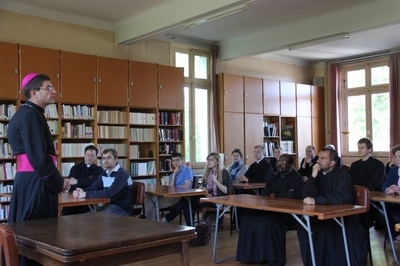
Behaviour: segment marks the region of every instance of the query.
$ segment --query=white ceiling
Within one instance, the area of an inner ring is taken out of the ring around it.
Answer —
[[[400,1],[394,0],[245,0],[87,0],[0,0],[0,8],[66,22],[116,31],[116,43],[128,44],[148,38],[155,38],[169,41],[190,43],[197,42],[203,45],[216,44],[220,46],[219,59],[224,60],[245,56],[252,56],[289,63],[303,64],[318,61],[328,61],[387,51],[395,51],[400,48]],[[288,47],[293,44],[333,35],[340,33],[349,33],[349,39],[331,41],[299,49],[289,51]],[[245,10],[203,23],[194,27],[186,28],[184,24],[243,4],[248,3]]]

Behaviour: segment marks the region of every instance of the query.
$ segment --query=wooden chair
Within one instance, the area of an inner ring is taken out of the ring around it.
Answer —
[[[372,254],[371,250],[370,237],[368,221],[368,217],[367,214],[370,208],[370,195],[369,191],[366,187],[355,185],[354,184],[354,188],[353,195],[354,193],[355,204],[359,205],[364,206],[367,208],[366,213],[364,213],[360,215],[361,219],[361,221],[366,230],[367,241],[368,245],[368,251],[369,255],[370,265],[373,266]]]
[[[133,182],[132,192],[133,194],[133,205],[140,205],[142,210],[141,211],[141,215],[140,217],[144,216],[144,210],[145,192],[145,184],[141,182]]]
[[[19,264],[19,253],[15,238],[14,233],[11,229],[1,224],[0,225],[0,245],[1,249],[0,256],[0,261],[1,265],[10,266],[18,266]]]
[[[346,164],[342,164],[341,166],[343,170],[346,170],[344,171],[349,172],[350,168],[350,165]]]

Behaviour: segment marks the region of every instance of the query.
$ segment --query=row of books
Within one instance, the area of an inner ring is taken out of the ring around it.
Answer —
[[[68,105],[64,105],[63,103],[62,108],[62,118],[67,119],[94,119],[94,107],[83,105],[73,105],[75,106]]]
[[[181,144],[169,143],[164,143],[159,145],[159,154],[172,154],[174,152],[182,153],[182,146]]]
[[[181,112],[170,112],[160,111],[158,115],[160,125],[182,125],[182,116]]]
[[[54,119],[58,119],[57,105],[55,104],[50,104],[45,107],[45,112],[44,114],[46,118]]]
[[[155,132],[156,132],[154,128],[130,128],[130,140],[133,141],[142,141],[140,142],[149,141],[155,141]]]
[[[0,182],[0,193],[6,194],[11,193],[12,193],[13,189],[13,185],[11,184],[5,184],[2,182]],[[4,201],[6,200],[1,200]]]
[[[83,157],[85,147],[89,145],[95,145],[92,143],[62,143],[61,146],[61,156],[64,157]]]
[[[2,196],[0,198],[1,203],[2,202],[10,202],[11,198],[12,197]]]
[[[126,138],[127,136],[127,127],[125,126],[98,126],[98,138]]]
[[[9,204],[0,204],[0,219],[2,219],[3,220],[8,218],[9,208],[10,207]]]
[[[154,113],[146,113],[132,112],[130,113],[129,122],[131,124],[152,125],[155,125],[156,123],[156,114]]]
[[[14,179],[16,172],[16,165],[15,163],[7,162],[2,162],[0,165],[0,180],[10,180]]]
[[[294,145],[293,147],[294,143],[293,140],[282,140],[281,143],[281,147],[284,154],[286,153],[289,154],[293,154],[294,152]]]
[[[269,141],[264,143],[264,149],[267,157],[272,157],[274,155],[273,152],[274,148],[279,146],[278,142],[275,142]]]
[[[159,128],[159,140],[162,141],[182,141],[183,139],[183,131],[177,128]]]
[[[0,139],[0,158],[13,158],[12,153],[11,145],[7,142],[6,142],[2,139]]]
[[[0,119],[5,120],[9,120],[15,114],[16,110],[17,110],[16,105],[12,104],[0,104]]]
[[[160,166],[159,170],[164,172],[165,171],[170,171],[174,170],[172,168],[172,163],[171,159],[166,159],[164,160],[160,160]]]
[[[100,123],[119,124],[125,124],[127,120],[126,113],[125,111],[113,110],[98,110],[97,113],[97,122]]]
[[[7,135],[8,123],[0,123],[0,137],[7,137]]]
[[[100,143],[102,144],[98,144],[99,154],[103,154],[101,153],[106,149],[115,149],[117,152],[119,157],[120,156],[127,156],[127,148],[126,144],[114,143]]]
[[[279,130],[277,128],[277,123],[272,123],[268,124],[267,122],[263,122],[264,124],[264,136],[272,137],[279,136]]]
[[[156,173],[155,166],[155,161],[150,161],[146,162],[131,162],[130,164],[131,168],[130,166],[131,175],[134,176],[153,175],[157,174]]]
[[[76,164],[73,162],[63,162],[61,165],[61,174],[63,177],[67,177],[69,175],[70,171],[70,169]]]
[[[85,124],[79,124],[75,125],[70,123],[71,122],[65,122],[62,128],[62,137],[65,138],[93,138],[93,128],[92,126],[88,126]]]

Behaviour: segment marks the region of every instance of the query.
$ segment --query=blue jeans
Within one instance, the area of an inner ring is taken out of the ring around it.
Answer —
[[[129,215],[124,209],[117,205],[110,204],[106,204],[102,206],[97,208],[97,211],[107,212],[108,213],[112,213],[123,216],[129,216]]]

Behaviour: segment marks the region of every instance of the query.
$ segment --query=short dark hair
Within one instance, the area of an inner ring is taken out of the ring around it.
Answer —
[[[315,153],[315,147],[312,145],[310,145],[305,148],[310,147]]]
[[[393,146],[391,150],[392,154],[395,155],[396,151],[400,150],[400,144],[396,144],[398,145]]]
[[[329,153],[329,157],[330,161],[334,161],[336,165],[338,161],[338,154],[336,150],[328,148],[325,148],[321,151],[328,151]]]
[[[182,161],[183,159],[183,158],[182,154],[177,152],[173,152],[171,155],[171,158],[175,157],[179,157]]]
[[[41,87],[44,81],[50,81],[50,79],[47,75],[43,74],[38,74],[27,83],[23,89],[23,92],[27,100],[31,98],[30,92],[33,90],[40,90]]]
[[[94,150],[96,152],[96,156],[98,153],[98,149],[93,145],[88,145],[87,147],[86,145],[84,152],[86,153],[87,150]]]
[[[103,150],[102,154],[105,154],[111,152],[113,155],[113,157],[118,158],[118,155],[116,150],[111,148],[109,148],[104,150]]]
[[[373,145],[372,141],[368,138],[361,138],[358,142],[358,144],[362,144],[362,143],[366,144],[367,148],[372,150],[373,149]]]
[[[231,152],[231,155],[235,154],[233,153],[238,153],[239,154],[241,158],[243,158],[243,154],[241,150],[237,148],[235,149]]]

